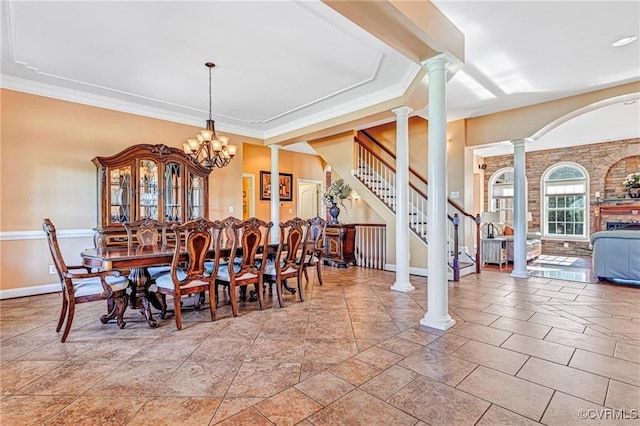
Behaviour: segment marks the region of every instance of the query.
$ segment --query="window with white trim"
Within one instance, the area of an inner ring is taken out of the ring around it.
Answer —
[[[586,170],[577,164],[571,163],[563,163],[552,166],[543,174],[542,185],[544,208],[543,212],[544,220],[543,235],[551,237],[563,237],[586,238],[587,232],[587,199],[588,177]]]
[[[490,192],[489,196],[490,200],[489,211],[499,212],[501,222],[506,223],[513,223],[514,191],[514,172],[513,168],[505,168],[497,171],[490,179]]]

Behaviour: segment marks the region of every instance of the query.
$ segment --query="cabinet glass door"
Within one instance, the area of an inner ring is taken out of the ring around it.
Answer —
[[[188,220],[192,220],[202,216],[203,212],[202,208],[203,206],[203,193],[204,181],[203,177],[194,175],[193,173],[189,173],[187,196],[187,208]]]
[[[182,186],[182,166],[177,163],[171,162],[166,164],[165,171],[165,179],[164,183],[165,189],[165,221],[170,222],[183,222],[182,211],[182,203],[184,199],[184,189]]]
[[[151,160],[142,160],[139,162],[138,181],[138,192],[139,196],[138,213],[138,219],[143,218],[149,218],[158,220],[158,202],[159,198],[158,187],[158,167],[157,163]]]
[[[131,166],[125,166],[118,168],[113,168],[109,169],[109,200],[108,200],[110,219],[110,223],[123,223],[131,220]]]

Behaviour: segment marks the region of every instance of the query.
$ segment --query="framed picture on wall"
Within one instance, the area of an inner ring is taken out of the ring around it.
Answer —
[[[292,201],[292,189],[293,175],[286,173],[280,173],[278,185],[279,191],[279,199],[282,201]],[[266,171],[260,171],[260,200],[270,200],[271,198],[272,183],[271,178],[271,173]]]

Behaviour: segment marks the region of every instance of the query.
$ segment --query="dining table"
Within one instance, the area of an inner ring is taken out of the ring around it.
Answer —
[[[169,244],[137,246],[117,245],[102,247],[94,247],[85,249],[81,252],[82,266],[104,270],[120,270],[129,271],[130,293],[130,308],[135,309],[141,309],[150,328],[155,328],[158,324],[153,318],[151,306],[162,311],[162,305],[150,289],[153,282],[148,271],[148,267],[171,265],[175,251],[175,245]],[[231,253],[231,247],[225,247],[220,249],[219,258],[229,258]],[[275,243],[267,246],[268,256],[273,256],[277,251],[279,244]],[[180,258],[180,262],[186,262],[188,258],[186,248]],[[207,255],[208,259],[214,260],[215,252],[212,248]],[[285,281],[285,289],[294,294],[296,289],[288,286]],[[235,257],[242,256],[242,248],[237,248]]]

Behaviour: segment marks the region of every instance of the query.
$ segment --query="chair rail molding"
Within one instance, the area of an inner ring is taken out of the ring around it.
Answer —
[[[28,240],[41,239],[45,239],[46,237],[44,232],[40,230],[36,231],[8,231],[0,232],[0,241]],[[93,238],[95,231],[92,229],[69,229],[67,230],[62,230],[58,231],[58,238],[84,238],[88,237]]]

